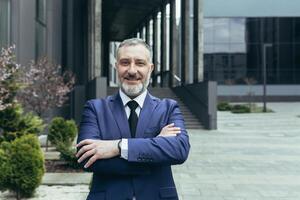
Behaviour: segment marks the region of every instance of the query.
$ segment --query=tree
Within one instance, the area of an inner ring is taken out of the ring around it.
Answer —
[[[2,47],[0,58],[0,111],[1,111],[14,104],[15,102],[15,98],[17,91],[21,88],[22,84],[22,82],[20,74],[20,65],[16,63],[15,58],[14,52],[15,46],[13,46],[6,49]]]
[[[11,106],[8,107],[0,112],[0,127],[1,131],[0,136],[0,144],[2,140],[3,141],[11,141],[24,135],[32,134],[37,135],[41,133],[43,131],[44,127],[43,121],[41,118],[34,114],[29,112],[30,113],[24,113],[22,108],[20,104],[15,103]]]
[[[52,63],[45,58],[43,58],[36,62],[32,62],[26,67],[25,67],[23,72],[24,76],[24,82],[26,87],[18,92],[17,98],[27,110],[31,110],[41,117],[43,117],[46,111],[52,108],[61,107],[68,99],[68,94],[73,88],[75,82],[75,78],[73,74],[69,71],[61,72],[61,66],[57,66]]]
[[[7,141],[11,141],[18,137],[28,134],[38,134],[44,129],[43,120],[36,116],[31,113],[24,113],[21,105],[17,102],[16,98],[18,91],[22,90],[26,86],[25,81],[24,75],[22,73],[22,67],[16,63],[15,56],[14,52],[15,46],[10,47],[1,49],[0,62],[0,144],[3,140]]]

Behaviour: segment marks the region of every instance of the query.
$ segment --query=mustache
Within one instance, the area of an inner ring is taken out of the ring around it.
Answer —
[[[132,80],[140,79],[141,77],[136,74],[126,74],[128,75],[124,76],[125,79]]]

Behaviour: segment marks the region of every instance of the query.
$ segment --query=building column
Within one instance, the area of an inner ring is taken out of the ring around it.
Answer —
[[[157,70],[157,64],[158,66],[157,59],[158,55],[157,54],[157,45],[158,47],[157,42],[158,41],[157,34],[157,13],[155,13],[153,17],[153,44],[152,48],[153,52],[153,58],[152,56],[154,67],[154,69],[152,75],[152,85],[154,88],[157,84],[157,76],[156,78]]]
[[[189,44],[190,38],[189,39],[190,33],[190,22],[189,24],[190,18],[190,1],[188,0],[181,0],[181,23],[182,21],[181,28],[182,32],[181,37],[181,50],[182,54],[181,65],[181,78],[182,84],[186,84],[189,83],[189,78],[190,80],[189,73],[189,68],[191,60],[190,61],[189,55],[193,52],[190,52]]]
[[[145,32],[146,30],[145,36],[146,34],[146,39],[145,40],[148,45],[150,45],[150,21],[147,21],[145,27]]]
[[[88,80],[92,80],[96,77],[101,76],[102,72],[101,68],[102,56],[101,48],[102,48],[102,16],[102,0],[91,0],[90,2],[89,0],[88,11],[88,69],[89,67],[88,76]]]
[[[177,34],[176,27],[176,0],[170,0],[170,46],[170,55],[169,60],[170,58],[170,64],[169,68],[170,70],[169,87],[173,87],[174,85],[174,75],[176,74],[177,64],[176,56],[177,48],[177,42],[176,38]]]
[[[203,60],[203,46],[204,48],[203,41],[203,0],[194,0],[194,49],[194,72],[193,83],[203,82],[204,73]]]
[[[161,43],[161,59],[160,57],[161,65],[160,73],[161,75],[161,84],[160,82],[161,87],[167,86],[166,85],[166,78],[165,73],[166,69],[167,49],[166,47],[167,45],[166,26],[166,5],[164,4],[161,8],[161,18],[160,23],[161,21],[161,33],[160,37]]]
[[[106,87],[109,80],[108,74],[109,70],[109,64],[108,66],[109,61],[107,58],[109,54],[108,48],[109,42],[108,40],[103,40],[104,37],[102,30],[102,0],[89,0],[91,1],[86,1],[88,5],[87,13],[88,19],[88,36],[87,41],[88,53],[87,57],[88,63],[88,83],[84,85],[86,91],[86,95],[88,99],[95,98],[101,98],[106,96]],[[83,69],[85,67],[79,66]],[[103,41],[105,42],[103,45]]]

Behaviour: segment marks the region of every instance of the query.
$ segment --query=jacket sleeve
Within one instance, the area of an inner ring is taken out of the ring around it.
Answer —
[[[184,125],[184,121],[182,115],[176,102],[174,102],[171,106],[168,119],[167,124],[174,123],[176,127],[181,127],[181,133],[176,136],[166,137],[142,138],[136,138],[128,139],[128,161],[130,162],[164,164],[181,164],[187,159],[190,147],[188,135]]]
[[[139,163],[131,163],[124,159],[119,157],[113,157],[115,158],[108,159],[98,160],[89,167],[85,169],[83,166],[87,162],[89,158],[88,158],[81,163],[82,168],[87,171],[101,174],[124,175],[133,175],[146,174],[150,173],[150,169],[145,164]],[[96,111],[93,104],[89,100],[84,107],[83,111],[77,143],[83,140],[88,139],[102,139],[101,137],[100,130],[98,125]]]

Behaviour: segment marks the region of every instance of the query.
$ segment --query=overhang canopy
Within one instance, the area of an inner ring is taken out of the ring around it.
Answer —
[[[141,25],[149,19],[155,12],[159,10],[160,6],[164,4],[165,0],[103,0],[102,9],[103,16],[102,20],[103,26],[103,36],[112,41],[120,41],[131,36],[137,29],[141,27]]]

